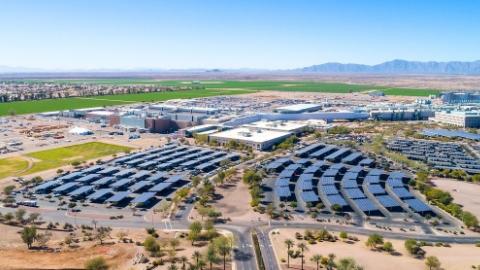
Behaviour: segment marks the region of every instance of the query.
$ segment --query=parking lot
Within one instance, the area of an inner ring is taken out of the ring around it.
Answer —
[[[90,166],[71,172],[61,174],[32,188],[18,193],[17,202],[23,202],[34,201],[39,208],[66,210],[73,212],[83,211],[96,213],[124,215],[126,210],[131,212],[134,208],[140,211],[147,210],[155,206],[159,201],[171,199],[175,191],[190,184],[190,180],[193,175],[208,177],[214,174],[222,167],[233,165],[239,161],[240,155],[236,153],[222,151],[206,148],[183,145],[176,143],[171,143],[161,147],[154,147],[144,151],[135,152],[112,160],[106,163]],[[104,211],[106,209],[116,209],[117,212]]]

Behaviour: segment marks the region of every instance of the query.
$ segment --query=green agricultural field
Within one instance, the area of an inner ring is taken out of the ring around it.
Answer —
[[[196,90],[185,90],[161,92],[132,94],[109,95],[79,98],[81,97],[30,101],[25,101],[4,103],[0,103],[0,116],[8,115],[12,113],[19,114],[26,114],[52,111],[108,106],[147,101],[151,102],[156,101],[163,101],[173,99],[182,99],[213,96],[226,95],[246,94],[256,92],[253,90],[233,90],[211,89],[198,89]]]
[[[319,92],[342,93],[356,92],[377,89],[381,87],[365,85],[359,85],[340,83],[316,82],[294,81],[226,81],[220,82],[216,81],[212,83],[208,81],[202,81],[201,85],[208,89],[241,89],[264,90],[290,91],[309,92]]]
[[[374,90],[384,91],[386,95],[411,96],[425,96],[438,94],[441,92],[433,89],[407,88],[391,88],[383,86],[364,85],[341,83],[318,82],[298,81],[200,81],[201,85],[208,89],[236,89],[265,90],[270,90],[294,92],[313,92],[336,93],[366,92]]]
[[[384,95],[403,96],[419,96],[417,97],[435,95],[441,94],[439,90],[430,89],[426,89],[406,88],[388,88],[384,89],[379,89],[379,90],[384,92],[386,94]]]
[[[272,90],[294,92],[313,92],[336,93],[366,92],[374,90],[384,91],[386,95],[409,96],[426,96],[439,94],[439,90],[429,89],[401,88],[393,88],[382,86],[364,85],[340,83],[317,82],[305,81],[207,81],[195,82],[196,86],[201,85],[203,89],[169,91],[165,92],[111,95],[79,98],[81,97],[59,99],[2,103],[0,103],[0,116],[7,115],[12,113],[19,114],[37,113],[42,112],[93,107],[99,107],[117,105],[128,103],[163,101],[173,99],[183,99],[224,95],[231,95],[252,93],[258,91]],[[35,81],[41,82],[102,84],[109,85],[153,85],[176,86],[188,86],[193,84],[193,82],[184,80],[168,81],[164,81],[148,79],[127,79],[95,79],[41,80],[26,80],[30,82]]]
[[[11,176],[15,176],[20,174],[26,170],[28,169],[29,163],[28,161],[20,157],[8,157],[10,158],[6,158],[0,159],[0,179]]]
[[[438,90],[431,89],[409,88],[393,88],[382,86],[353,84],[328,82],[300,81],[219,81],[206,80],[202,81],[195,81],[195,85],[198,83],[206,89],[210,91],[214,89],[221,90],[255,90],[257,91],[266,90],[309,92],[342,93],[361,92],[376,90],[384,91],[386,95],[415,96],[427,96],[433,94],[439,94]],[[44,82],[76,84],[92,84],[115,85],[147,85],[170,86],[186,86],[194,84],[191,80],[159,80],[149,79],[126,78],[122,79],[71,79],[39,80],[23,80],[27,82]]]
[[[71,164],[73,162],[81,162],[115,154],[131,150],[130,146],[128,147],[98,142],[90,142],[87,143],[57,148],[41,151],[26,154],[25,156],[32,158],[34,162],[31,168],[24,172],[23,175],[29,174],[41,171],[52,169]]]

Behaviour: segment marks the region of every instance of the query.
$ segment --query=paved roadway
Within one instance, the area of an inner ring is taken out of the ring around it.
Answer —
[[[268,236],[272,230],[284,228],[313,229],[319,229],[323,228],[332,231],[344,231],[354,234],[367,235],[380,232],[360,227],[338,225],[332,224],[292,222],[273,221],[269,224],[266,222],[238,222],[218,225],[217,228],[229,231],[234,235],[235,240],[234,255],[234,260],[238,270],[248,270],[257,269],[256,260],[251,237],[251,233],[254,229],[257,234],[262,254],[266,269],[271,270],[280,269],[277,263],[276,257],[273,250],[272,244]],[[193,205],[186,205],[185,209],[178,213],[174,218],[167,222],[160,220],[149,220],[142,217],[129,217],[121,220],[97,219],[98,224],[102,226],[138,228],[144,228],[152,226],[162,229],[187,229],[189,224],[187,217]],[[424,241],[458,243],[475,243],[480,242],[480,237],[450,236],[441,236],[429,234],[420,234],[418,235],[406,234],[396,232],[382,231],[381,233],[385,238],[404,239],[415,239]],[[44,220],[50,221],[67,222],[78,225],[91,225],[94,218],[83,216],[81,212],[78,214],[55,210],[51,211],[43,211],[37,208],[24,208],[29,212],[40,212]],[[0,212],[4,213],[10,212],[14,209],[0,207]]]

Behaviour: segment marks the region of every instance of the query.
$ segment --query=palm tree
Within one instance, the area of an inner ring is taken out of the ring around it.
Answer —
[[[218,261],[217,252],[215,246],[212,244],[211,243],[208,247],[207,252],[205,258],[208,263],[209,263],[210,269],[211,270],[213,269],[213,264],[217,262]]]
[[[304,264],[304,251],[308,250],[308,248],[306,244],[302,242],[303,243],[299,243],[297,246],[301,251],[301,270],[305,269],[303,268]]]
[[[182,270],[186,270],[186,263],[188,262],[188,258],[186,256],[182,256],[180,259],[180,260],[182,264]]]
[[[216,239],[215,238],[214,243],[218,252],[223,258],[223,269],[225,270],[226,268],[226,257],[230,254],[232,249],[230,243],[229,239],[226,237],[220,237]]]
[[[199,251],[195,251],[192,255],[192,257],[195,261],[196,264],[195,264],[198,269],[199,264],[199,261],[201,257],[201,255]]]
[[[290,251],[290,250],[294,245],[294,241],[290,239],[286,239],[285,242],[284,242],[287,247],[287,268],[289,268]]]
[[[317,270],[319,269],[319,265],[322,259],[322,256],[320,254],[316,254],[309,260],[311,261],[315,263],[316,263],[316,268]]]
[[[326,263],[326,268],[329,270],[333,270],[334,266],[335,268],[335,264],[334,260],[336,256],[334,255],[336,254],[331,253],[327,255],[329,256],[328,257]]]

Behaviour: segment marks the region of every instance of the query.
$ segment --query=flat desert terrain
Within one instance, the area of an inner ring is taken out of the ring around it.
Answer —
[[[432,179],[433,183],[439,188],[450,193],[453,197],[455,202],[459,204],[463,205],[464,209],[474,214],[475,216],[480,217],[480,185],[456,180]]]
[[[360,265],[369,270],[379,270],[394,269],[422,270],[426,269],[424,260],[415,258],[409,255],[404,247],[404,241],[400,240],[385,239],[383,240],[392,242],[394,249],[400,254],[392,255],[385,252],[373,251],[366,247],[365,242],[368,237],[364,236],[354,235],[361,241],[350,243],[340,241],[334,242],[319,242],[313,245],[307,244],[308,250],[305,254],[305,260],[306,264],[309,268],[304,269],[315,269],[314,264],[309,260],[313,255],[318,254],[325,256],[331,253],[336,254],[336,260],[348,257],[352,258]],[[449,270],[459,270],[472,269],[472,265],[476,265],[480,264],[480,247],[475,247],[475,245],[468,245],[452,244],[451,247],[422,247],[426,252],[426,256],[436,256],[441,262],[442,269]],[[287,250],[284,242],[286,238],[294,240],[296,246],[301,240],[295,240],[295,232],[304,233],[304,230],[286,229],[281,229],[279,234],[275,234],[271,235],[272,242],[276,253],[279,259],[287,259]],[[291,259],[290,263],[291,265],[290,269],[300,269],[300,259]],[[287,269],[285,262],[282,269]]]

